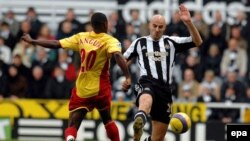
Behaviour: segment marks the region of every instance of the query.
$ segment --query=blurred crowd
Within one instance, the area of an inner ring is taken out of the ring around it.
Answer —
[[[69,98],[71,89],[74,85],[79,70],[80,60],[81,62],[79,53],[74,51],[61,49],[57,50],[47,49],[24,42],[20,39],[23,33],[27,33],[36,39],[60,39],[68,37],[79,32],[89,31],[93,30],[89,22],[82,23],[78,21],[73,9],[69,9],[65,15],[65,19],[59,23],[56,32],[52,32],[48,24],[39,20],[39,15],[33,7],[27,8],[26,18],[21,21],[17,21],[14,12],[10,10],[6,12],[0,21],[0,100],[7,98],[15,99],[20,98],[63,99]],[[192,12],[193,22],[198,29],[203,38],[204,43],[199,50],[197,47],[176,56],[173,89],[173,98],[179,102],[221,102],[232,103],[237,102],[250,103],[250,76],[249,72],[250,68],[250,50],[249,46],[250,42],[250,23],[248,22],[246,13],[239,11],[236,18],[236,24],[230,25],[223,21],[220,11],[216,11],[214,17],[214,22],[209,25],[204,22],[201,11]],[[108,32],[115,37],[122,43],[123,50],[124,52],[137,37],[149,35],[148,26],[148,22],[142,22],[139,17],[140,14],[138,10],[130,10],[131,21],[127,22],[123,19],[119,12],[115,11],[107,15],[109,21]],[[132,101],[136,98],[133,95],[133,89],[126,93],[121,90],[121,83],[124,79],[121,71],[112,58],[111,65],[110,74],[113,90],[113,100],[120,101]],[[178,12],[174,12],[166,30],[165,35],[174,36],[189,36],[187,29],[181,21],[179,17]],[[209,110],[208,115],[211,119],[222,118],[224,122],[229,122],[236,119],[239,115],[238,110],[231,110],[223,112],[214,112],[214,110]],[[130,70],[134,84],[136,83],[139,75],[136,59],[130,66]],[[92,9],[89,11],[89,18],[93,13]]]

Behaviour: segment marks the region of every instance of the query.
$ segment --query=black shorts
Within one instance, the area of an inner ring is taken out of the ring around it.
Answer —
[[[143,94],[147,93],[151,95],[153,99],[152,107],[151,108],[150,115],[152,120],[159,121],[164,123],[169,124],[171,112],[172,98],[171,86],[170,86],[158,81],[157,79],[149,78],[145,76],[142,76],[139,80],[139,81],[135,86],[136,104],[138,107],[139,103],[139,97]]]

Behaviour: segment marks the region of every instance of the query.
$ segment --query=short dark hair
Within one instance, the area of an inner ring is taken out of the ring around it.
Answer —
[[[27,12],[25,13],[32,12],[36,13],[35,8],[33,7],[28,7]]]
[[[4,21],[4,22],[1,23],[1,26],[5,26],[9,27],[9,24],[8,23]]]
[[[91,24],[95,31],[96,30],[105,30],[103,28],[106,23],[108,22],[107,18],[103,13],[97,12],[98,13],[94,13],[91,18]]]

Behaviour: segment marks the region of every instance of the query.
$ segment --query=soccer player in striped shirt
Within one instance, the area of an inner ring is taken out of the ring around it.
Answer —
[[[131,80],[126,63],[126,62],[121,53],[121,45],[119,41],[113,37],[107,34],[108,23],[107,19],[105,15],[101,13],[94,13],[91,18],[91,24],[94,30],[90,32],[82,32],[67,38],[58,41],[56,40],[36,40],[32,39],[29,35],[25,34],[22,38],[23,40],[33,44],[38,45],[49,48],[56,49],[61,48],[66,49],[70,49],[74,50],[79,51],[81,58],[81,68],[76,81],[76,85],[72,92],[69,104],[69,111],[70,111],[68,127],[65,131],[65,135],[66,141],[75,141],[77,135],[77,131],[81,123],[87,112],[92,111],[95,107],[99,112],[100,114],[106,129],[107,135],[112,141],[120,141],[119,136],[118,128],[114,122],[111,118],[110,112],[111,100],[111,86],[109,78],[109,65],[110,59],[113,55],[116,61],[121,68],[126,78],[123,84],[123,90],[127,91],[131,84]]]
[[[165,18],[161,15],[155,15],[151,18],[149,27],[150,31],[150,35],[139,38],[132,42],[131,46],[128,48],[124,54],[125,57],[128,61],[136,57],[140,68],[140,78],[138,84],[134,87],[137,95],[136,103],[138,107],[138,111],[135,115],[133,129],[134,127],[134,141],[139,141],[142,135],[143,127],[147,120],[147,116],[150,115],[152,120],[152,132],[150,136],[144,140],[147,141],[163,141],[167,131],[169,122],[170,121],[172,100],[171,87],[175,55],[180,52],[184,51],[190,48],[201,45],[202,41],[201,37],[196,28],[192,23],[190,13],[184,5],[180,5],[179,9],[180,17],[188,29],[190,33],[191,37],[181,37],[167,36],[163,35],[166,28]]]

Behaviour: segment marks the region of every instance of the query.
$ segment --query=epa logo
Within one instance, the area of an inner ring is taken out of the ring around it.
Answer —
[[[231,136],[235,136],[234,137],[236,136],[236,138],[243,136],[247,136],[247,131],[231,131]]]
[[[226,127],[226,134],[227,132],[226,140],[229,141],[244,141],[249,140],[249,135],[248,135],[250,132],[250,124],[228,124]]]

